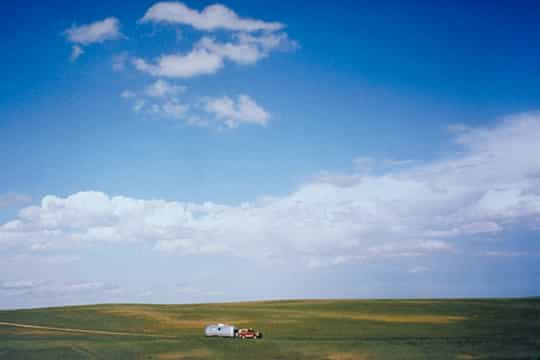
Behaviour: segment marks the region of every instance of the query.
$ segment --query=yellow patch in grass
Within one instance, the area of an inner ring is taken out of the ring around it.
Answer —
[[[355,320],[376,321],[383,322],[406,323],[414,323],[437,324],[447,324],[453,322],[465,320],[467,318],[462,316],[442,315],[418,314],[413,315],[401,314],[371,314],[361,313],[359,314],[344,314],[343,317]]]
[[[353,353],[346,353],[341,352],[337,353],[331,353],[327,355],[327,359],[330,360],[367,360],[368,358],[367,356]]]
[[[212,353],[207,350],[199,349],[201,350],[194,350],[185,352],[163,353],[154,355],[156,359],[165,360],[176,360],[199,359],[204,359],[212,357]]]
[[[481,357],[476,355],[465,353],[458,355],[456,359],[461,360],[469,360],[480,359]]]
[[[180,319],[176,315],[156,310],[149,307],[139,306],[115,306],[117,307],[97,309],[100,313],[116,316],[142,318],[140,319],[158,322],[161,327],[186,329],[201,328],[211,323],[219,323],[244,324],[250,322],[247,320],[237,320],[215,319],[211,320],[197,319]]]
[[[349,320],[370,321],[384,322],[401,323],[438,324],[446,324],[454,322],[461,321],[468,319],[467,317],[454,315],[415,314],[392,314],[356,312],[347,312],[327,311],[323,310],[317,311],[310,310],[306,311],[290,310],[285,310],[267,309],[266,313],[279,313],[283,318],[292,319],[300,319],[317,318]]]
[[[287,324],[298,323],[299,321],[300,320],[288,319],[280,319],[272,318],[272,319],[261,321],[262,324],[271,324],[269,325],[276,324]]]

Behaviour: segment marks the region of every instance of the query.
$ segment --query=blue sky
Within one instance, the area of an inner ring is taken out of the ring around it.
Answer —
[[[540,126],[539,101],[540,49],[534,44],[539,35],[540,8],[533,2],[456,3],[443,5],[417,1],[401,2],[251,2],[238,0],[220,3],[202,2],[109,1],[83,6],[65,0],[8,5],[1,21],[0,146],[0,294],[1,308],[118,301],[168,303],[311,297],[388,297],[527,296],[539,294],[538,271],[540,215]],[[229,273],[251,269],[243,278],[231,282]]]

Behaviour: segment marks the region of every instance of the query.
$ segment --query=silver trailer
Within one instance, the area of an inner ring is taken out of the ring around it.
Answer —
[[[213,336],[222,337],[235,337],[237,333],[237,328],[231,325],[221,324],[212,324],[205,327],[205,335],[209,337]]]

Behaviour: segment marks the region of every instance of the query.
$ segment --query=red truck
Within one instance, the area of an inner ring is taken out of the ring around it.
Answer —
[[[259,339],[263,336],[262,332],[255,331],[254,329],[250,328],[245,328],[243,329],[239,329],[237,332],[236,336],[242,339]]]

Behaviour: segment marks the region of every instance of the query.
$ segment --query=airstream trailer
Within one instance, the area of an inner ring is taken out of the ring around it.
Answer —
[[[214,324],[206,326],[205,331],[205,335],[208,337],[235,337],[237,332],[237,328],[231,325],[221,324]]]

